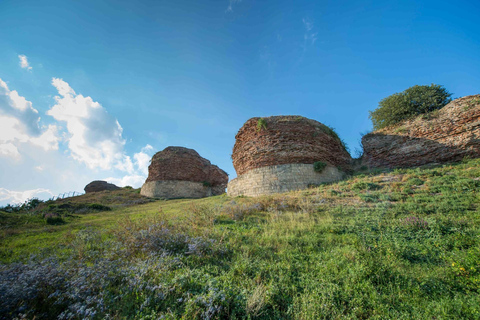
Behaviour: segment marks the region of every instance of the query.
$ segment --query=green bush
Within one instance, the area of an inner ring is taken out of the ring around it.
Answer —
[[[90,203],[87,207],[92,210],[97,211],[111,211],[112,209],[110,207],[95,203],[91,204]]]
[[[353,190],[359,191],[370,190],[377,190],[381,188],[381,186],[377,184],[373,183],[365,182],[361,181],[363,182],[358,182],[353,184],[351,188]]]
[[[326,163],[321,161],[318,161],[314,163],[314,171],[319,173],[323,172],[323,171],[327,165]]]
[[[372,121],[374,130],[381,129],[417,115],[423,114],[440,109],[451,101],[451,94],[442,85],[431,84],[430,86],[426,85],[416,85],[407,89],[400,93],[396,93],[381,100],[377,109],[371,111],[369,116]]]
[[[263,129],[267,129],[267,123],[265,119],[261,118],[259,118],[257,122],[257,131],[261,131]]]

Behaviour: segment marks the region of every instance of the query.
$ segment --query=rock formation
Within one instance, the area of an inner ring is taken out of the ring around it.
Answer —
[[[84,189],[85,193],[97,192],[102,191],[108,190],[109,191],[120,189],[119,187],[113,184],[106,182],[107,181],[95,180],[97,181],[93,181],[86,185]]]
[[[228,180],[228,175],[222,170],[216,166],[211,164],[208,160],[201,157],[195,150],[182,147],[174,147],[170,146],[162,151],[156,153],[152,158],[149,168],[149,174],[147,179],[141,190],[141,194],[150,197],[156,197],[169,199],[174,198],[200,198],[224,193]]]
[[[338,137],[330,128],[316,121],[299,116],[274,116],[266,118],[250,118],[237,133],[232,156],[234,168],[239,176],[228,184],[228,195],[249,195],[253,196],[306,188],[307,186],[341,179],[344,175],[342,171],[350,170],[351,158]],[[326,163],[327,167],[320,173],[314,171],[313,164],[319,161]]]
[[[480,95],[473,95],[454,100],[440,110],[427,114],[421,115],[413,119],[402,122],[397,125],[385,128],[366,135],[361,139],[364,150],[363,163],[370,167],[385,167],[389,168],[418,166],[433,163],[440,163],[458,161],[466,157],[480,157]]]

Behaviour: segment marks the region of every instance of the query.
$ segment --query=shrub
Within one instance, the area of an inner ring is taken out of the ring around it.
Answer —
[[[365,182],[357,182],[352,185],[352,190],[360,191],[369,190],[377,190],[381,188],[381,186],[377,184],[373,183]]]
[[[321,161],[318,161],[314,163],[314,171],[319,173],[323,172],[323,171],[327,165],[326,163]]]
[[[44,220],[45,219],[47,224],[52,225],[56,225],[64,223],[64,221],[61,216],[58,215],[53,213],[48,213],[44,216]]]
[[[207,181],[203,181],[202,183],[204,187],[212,187],[212,184],[211,183]]]
[[[381,129],[418,115],[434,111],[440,109],[451,101],[451,94],[442,85],[431,84],[430,86],[426,85],[416,85],[407,89],[400,93],[396,93],[381,100],[377,109],[371,111],[369,116],[372,121],[375,130]]]
[[[109,211],[113,210],[108,206],[105,206],[100,204],[93,203],[88,205],[88,208],[94,211]]]
[[[259,118],[257,124],[257,131],[261,131],[263,129],[267,129],[267,124],[265,119],[261,118]]]
[[[9,213],[16,212],[16,213],[30,211],[34,209],[40,204],[44,202],[45,201],[40,200],[37,198],[30,198],[32,199],[28,199],[22,204],[16,204],[12,205],[8,204],[6,205],[8,206],[0,207],[0,211],[9,212]]]

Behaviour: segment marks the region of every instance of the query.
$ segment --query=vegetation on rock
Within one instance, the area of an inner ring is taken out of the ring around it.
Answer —
[[[267,124],[265,119],[261,118],[259,118],[257,124],[257,131],[261,131],[263,129],[267,129]]]
[[[321,161],[318,161],[314,163],[314,171],[319,173],[323,172],[323,171],[327,165],[326,163]]]
[[[407,89],[400,93],[396,93],[381,100],[377,109],[370,111],[370,118],[372,121],[374,130],[378,130],[418,115],[434,111],[442,108],[451,101],[452,94],[447,91],[443,86],[435,84],[429,85],[416,85]]]

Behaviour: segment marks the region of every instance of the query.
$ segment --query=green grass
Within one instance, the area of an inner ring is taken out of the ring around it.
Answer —
[[[166,319],[377,319],[480,319],[480,181],[480,160],[469,160],[459,164],[419,169],[407,169],[361,174],[341,182],[301,191],[257,198],[219,196],[196,200],[157,201],[122,207],[119,197],[112,192],[87,201],[112,207],[111,211],[70,214],[62,225],[47,225],[44,219],[35,214],[1,214],[0,260],[6,264],[18,261],[26,263],[32,253],[41,257],[56,255],[61,263],[70,266],[69,257],[94,265],[100,256],[114,261],[121,260],[126,271],[130,267],[143,267],[126,278],[137,283],[130,285],[114,282],[102,288],[107,301],[104,313],[100,312],[95,317],[102,318],[108,313],[114,319],[152,319],[162,316]],[[170,241],[161,262],[152,263],[152,256],[158,249],[138,246],[148,240],[146,231],[161,224],[163,240]],[[172,246],[183,244],[175,239],[175,234],[211,241],[214,247],[199,255]],[[84,237],[86,231],[93,233],[94,241]],[[161,288],[156,291],[147,290],[147,284]]]

